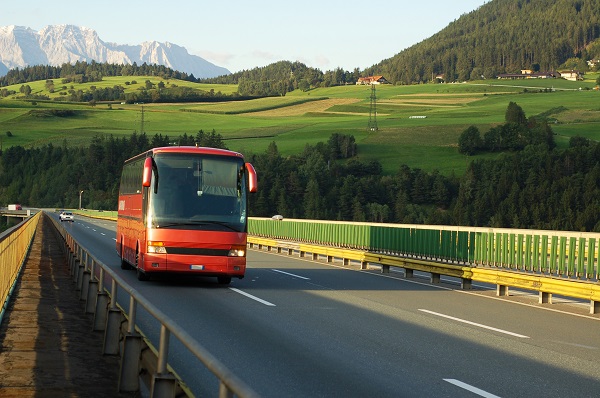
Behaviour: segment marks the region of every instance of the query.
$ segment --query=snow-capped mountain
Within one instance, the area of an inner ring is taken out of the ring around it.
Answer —
[[[93,29],[71,25],[61,25],[47,26],[38,32],[26,27],[12,25],[0,27],[0,76],[4,76],[10,69],[36,65],[48,65],[59,66],[65,63],[73,63],[77,61],[95,61],[101,63],[105,62],[119,64],[159,64],[181,72],[192,74],[197,78],[206,78],[229,74],[229,70],[211,63],[200,57],[189,54],[185,48],[168,42],[160,43],[155,41],[142,43],[138,45],[122,45],[114,43],[108,43],[101,40]]]

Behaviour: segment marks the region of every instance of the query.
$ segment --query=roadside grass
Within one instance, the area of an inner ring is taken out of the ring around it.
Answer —
[[[552,124],[559,147],[566,147],[571,136],[579,135],[595,141],[600,140],[600,92],[593,89],[596,79],[591,75],[585,82],[545,79],[521,81],[488,80],[461,84],[433,84],[404,86],[376,85],[376,108],[370,106],[371,87],[351,85],[316,89],[305,92],[297,90],[284,96],[251,100],[207,103],[147,104],[98,103],[94,105],[53,101],[26,101],[9,98],[0,99],[0,135],[4,148],[15,145],[36,146],[45,144],[78,146],[87,144],[96,135],[128,136],[142,130],[142,109],[144,130],[149,137],[158,134],[176,137],[184,133],[194,135],[200,130],[207,132],[214,130],[221,135],[229,148],[247,154],[263,153],[273,141],[282,155],[289,156],[301,153],[307,145],[327,141],[333,133],[353,135],[358,143],[358,156],[361,161],[380,160],[386,174],[394,174],[402,164],[430,171],[436,169],[443,174],[462,174],[471,159],[493,157],[499,154],[489,154],[466,157],[457,152],[458,137],[469,125],[477,126],[482,135],[493,126],[504,123],[506,109],[510,101],[517,103],[529,117],[541,115]],[[113,86],[137,79],[138,84],[126,86],[128,91],[142,87],[147,79],[158,82],[157,77],[127,76],[88,84]],[[238,89],[235,85],[202,85],[170,79],[167,84],[186,85],[230,93]],[[367,131],[369,117],[377,121],[378,131]],[[43,91],[46,82],[31,82],[30,86]],[[67,110],[72,112],[45,112],[48,110]]]
[[[118,211],[102,211],[86,209],[73,209],[72,212],[76,215],[80,215],[93,218],[116,220]]]

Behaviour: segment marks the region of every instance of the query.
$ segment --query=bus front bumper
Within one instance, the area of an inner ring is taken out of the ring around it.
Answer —
[[[196,256],[173,254],[146,254],[144,257],[144,271],[148,273],[158,272],[187,273],[208,276],[228,276],[240,278],[244,277],[246,266],[246,257],[214,256]]]

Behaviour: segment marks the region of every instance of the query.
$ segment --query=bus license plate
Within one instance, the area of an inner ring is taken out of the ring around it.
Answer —
[[[193,270],[204,270],[205,266],[203,265],[190,265],[190,269]]]

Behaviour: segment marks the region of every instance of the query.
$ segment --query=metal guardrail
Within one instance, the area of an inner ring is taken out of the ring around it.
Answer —
[[[598,282],[600,274],[598,265],[600,240],[600,233],[470,227],[451,226],[390,224],[289,219],[278,221],[271,219],[249,218],[249,234],[260,237],[353,249],[417,259],[432,260],[443,263],[468,265],[472,267],[481,266],[579,280]]]
[[[404,268],[405,278],[413,278],[413,271],[422,271],[430,274],[432,283],[440,283],[440,275],[460,278],[462,289],[470,289],[473,281],[495,284],[498,297],[509,295],[508,288],[515,287],[539,292],[539,303],[552,303],[552,294],[582,299],[590,301],[590,314],[600,313],[600,284],[587,281],[579,281],[512,271],[473,267],[465,265],[447,264],[434,261],[403,257],[353,249],[318,245],[266,238],[248,236],[248,242],[251,248],[256,245],[259,250],[275,251],[292,255],[296,254],[303,258],[310,252],[314,261],[323,258],[330,264],[337,259],[341,261],[343,265],[348,265],[352,261],[360,262],[361,269],[367,269],[370,264],[379,265],[383,273],[388,273],[390,266]]]
[[[157,354],[156,363],[151,365],[154,369],[149,387],[152,397],[158,398],[167,397],[172,398],[176,396],[177,389],[190,396],[185,386],[168,364],[170,334],[174,335],[202,364],[219,379],[219,397],[259,397],[256,393],[167,315],[156,307],[140,293],[123,279],[109,266],[100,261],[67,232],[57,221],[50,217],[56,229],[64,242],[72,276],[81,295],[81,299],[86,301],[86,313],[94,313],[94,330],[104,331],[103,353],[107,355],[121,355],[121,368],[119,378],[119,392],[135,392],[140,390],[140,370],[143,344],[147,344]],[[156,349],[136,325],[137,306],[143,307],[160,325],[160,340]],[[129,306],[126,312],[117,302],[117,292],[127,293],[129,300]],[[126,327],[123,331],[122,318],[127,320]]]
[[[14,290],[15,285],[32,243],[36,228],[39,220],[40,214],[36,215],[25,220],[0,234],[0,301],[2,304],[0,311],[0,322],[2,321],[7,305]]]

